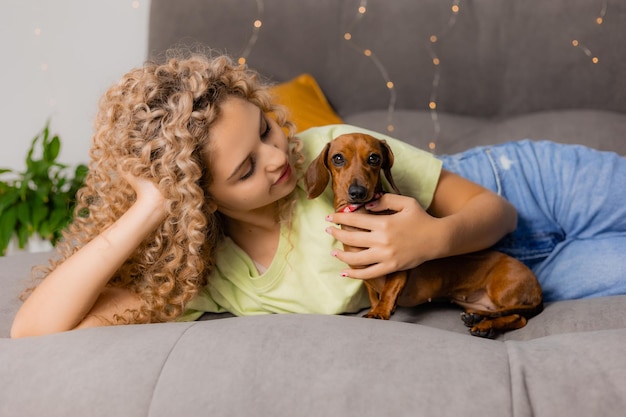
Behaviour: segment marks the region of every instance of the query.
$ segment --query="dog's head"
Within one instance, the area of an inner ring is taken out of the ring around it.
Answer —
[[[340,135],[327,144],[320,154],[312,162],[306,171],[305,178],[308,198],[312,199],[320,195],[326,187],[328,181],[332,179],[332,187],[335,197],[335,208],[340,205],[362,203],[372,200],[377,192],[382,192],[382,185],[380,176],[381,170],[395,193],[399,193],[391,175],[391,169],[394,159],[393,153],[386,142],[366,134],[356,133]]]

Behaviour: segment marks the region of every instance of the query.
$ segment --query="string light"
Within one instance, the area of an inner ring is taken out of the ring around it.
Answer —
[[[450,9],[450,15],[446,24],[440,32],[431,34],[428,38],[426,45],[434,69],[428,106],[433,126],[434,135],[427,146],[434,154],[436,150],[441,131],[440,121],[438,115],[438,91],[441,75],[441,60],[437,52],[437,46],[454,27],[461,9],[461,0],[453,0]],[[353,30],[368,12],[367,4],[369,0],[360,0],[356,15],[344,33],[343,38],[351,47],[370,60],[376,67],[385,82],[385,86],[389,91],[389,102],[387,110],[387,130],[392,133],[395,128],[393,122],[393,115],[395,108],[397,94],[394,83],[390,78],[387,69],[377,56],[373,50],[359,45],[353,41]],[[257,16],[252,25],[252,32],[244,50],[238,60],[239,64],[245,64],[247,59],[258,39],[260,30],[263,25],[264,4],[262,0],[255,0],[257,5]],[[590,49],[578,39],[573,39],[570,44],[576,48],[580,48],[590,59],[593,64],[599,64],[599,57],[595,56]],[[602,0],[602,6],[599,14],[595,19],[595,23],[599,26],[603,24],[607,11],[607,0]],[[139,1],[132,2],[134,8],[139,7]],[[35,33],[38,37],[41,33],[41,29],[37,28]],[[47,70],[47,64],[42,64],[42,71]]]
[[[599,64],[599,58],[593,54],[591,50],[584,44],[577,39],[572,39],[571,43],[573,47],[581,49],[586,56],[590,58],[591,62],[594,64]],[[602,6],[600,12],[596,18],[595,23],[599,26],[603,24],[605,16],[607,11],[607,0],[602,0]]]
[[[440,33],[430,35],[426,44],[434,69],[433,78],[431,85],[431,92],[428,105],[433,126],[434,134],[428,145],[430,151],[434,153],[436,149],[441,130],[437,109],[438,90],[441,74],[440,66],[441,62],[435,47],[449,32],[453,28],[457,21],[457,17],[460,10],[460,0],[454,0],[450,9],[451,14],[446,24]]]
[[[264,5],[263,0],[256,0],[257,10],[257,17],[253,23],[253,27],[251,35],[244,50],[241,55],[238,59],[238,63],[242,65],[246,63],[249,55],[257,41],[259,36],[259,33],[263,24],[262,20],[264,13]]]
[[[344,40],[348,42],[348,45],[372,61],[378,70],[385,83],[386,88],[389,90],[390,97],[387,112],[387,132],[392,132],[396,129],[393,123],[393,116],[397,96],[394,83],[390,78],[387,70],[383,64],[372,50],[358,45],[352,40],[352,31],[367,12],[367,0],[361,0],[355,18],[343,35]]]

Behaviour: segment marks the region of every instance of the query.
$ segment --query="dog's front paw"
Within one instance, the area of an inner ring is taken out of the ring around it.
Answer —
[[[362,317],[366,318],[384,320],[389,320],[391,315],[390,313],[383,312],[372,310],[370,310],[370,311]]]
[[[484,320],[484,316],[474,313],[461,312],[461,318],[466,326],[468,327],[472,327]]]

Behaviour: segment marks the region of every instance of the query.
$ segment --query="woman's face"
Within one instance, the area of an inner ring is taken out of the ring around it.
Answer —
[[[246,100],[236,97],[229,97],[222,104],[220,117],[212,127],[206,155],[210,155],[206,165],[210,167],[213,182],[208,189],[217,210],[234,219],[247,219],[249,214],[265,209],[273,209],[274,203],[286,196],[294,190],[297,181],[296,174],[289,156],[288,139],[274,120],[265,115],[258,107]]]

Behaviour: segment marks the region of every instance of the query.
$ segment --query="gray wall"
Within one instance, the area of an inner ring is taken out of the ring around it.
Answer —
[[[0,127],[0,167],[23,169],[25,155],[31,140],[43,127],[47,119],[51,119],[51,131],[60,135],[63,142],[60,160],[71,165],[87,161],[94,117],[98,99],[106,89],[132,67],[141,65],[146,58],[149,0],[0,0],[0,50],[3,54],[0,69]]]

